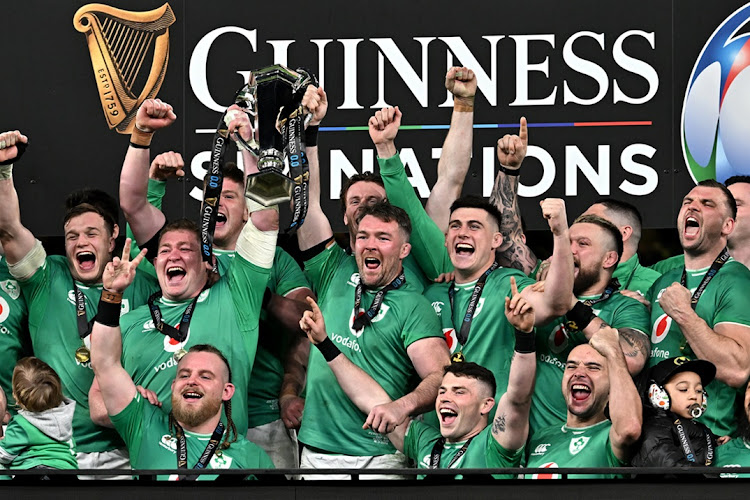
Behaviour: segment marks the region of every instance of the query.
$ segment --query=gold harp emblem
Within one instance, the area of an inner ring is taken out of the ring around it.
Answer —
[[[73,20],[74,27],[80,32],[85,33],[102,106],[109,128],[115,128],[120,134],[130,134],[134,126],[134,119],[138,109],[145,100],[156,96],[164,80],[169,56],[169,26],[175,22],[175,16],[168,3],[157,9],[145,12],[126,11],[101,4],[89,4],[80,8],[75,14]],[[152,64],[147,77],[139,75],[143,63],[153,46]],[[133,88],[144,81],[142,91],[137,96]]]

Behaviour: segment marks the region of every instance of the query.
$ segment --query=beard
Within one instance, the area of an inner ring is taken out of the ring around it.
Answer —
[[[575,279],[573,292],[577,297],[594,285],[600,279],[597,271],[593,269],[586,269],[579,266],[579,272]]]
[[[200,405],[196,407],[185,404],[181,395],[173,394],[172,399],[172,411],[175,418],[182,425],[186,427],[197,427],[216,415],[220,411],[222,402],[221,399],[211,400],[204,395]]]

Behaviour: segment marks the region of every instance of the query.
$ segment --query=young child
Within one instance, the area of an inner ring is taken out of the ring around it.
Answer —
[[[27,357],[20,360],[14,370],[12,378],[13,396],[19,409],[18,414],[12,418],[6,429],[5,437],[0,443],[0,463],[11,469],[77,469],[76,451],[72,435],[72,424],[75,402],[63,396],[61,383],[59,377],[49,365],[34,357]]]
[[[705,412],[707,405],[707,398],[704,388],[715,378],[716,370],[714,363],[703,360],[691,360],[685,357],[678,357],[664,360],[653,367],[650,373],[651,382],[648,394],[648,402],[644,407],[644,414],[641,447],[630,463],[635,467],[710,466],[716,458],[716,438],[706,426],[694,420]]]

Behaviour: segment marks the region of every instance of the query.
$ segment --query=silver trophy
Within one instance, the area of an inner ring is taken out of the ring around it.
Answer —
[[[281,65],[274,65],[253,71],[254,82],[247,85],[237,93],[236,102],[255,117],[259,141],[252,140],[248,143],[239,137],[240,144],[257,156],[259,173],[248,175],[245,196],[265,206],[277,205],[294,199],[296,213],[298,204],[303,204],[306,211],[308,173],[306,159],[301,163],[300,156],[304,159],[304,128],[312,116],[302,108],[301,101],[308,84],[318,85],[315,77],[302,69],[292,70]],[[289,175],[284,174],[285,163],[289,163]]]

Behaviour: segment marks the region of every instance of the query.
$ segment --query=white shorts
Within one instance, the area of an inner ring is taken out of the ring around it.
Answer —
[[[374,456],[355,456],[319,453],[303,446],[300,467],[304,469],[332,469],[336,468],[351,469],[388,469],[409,468],[407,457],[400,452],[393,454]],[[352,477],[344,474],[336,475],[303,475],[299,478],[307,480],[348,480]],[[360,475],[359,479],[410,479],[412,476],[394,475]]]
[[[289,469],[299,468],[298,443],[295,430],[290,430],[286,428],[282,420],[280,419],[253,428],[249,428],[247,434],[247,439],[262,448],[269,456],[273,462],[276,468]]]
[[[124,449],[116,449],[103,452],[77,453],[77,458],[79,469],[131,469],[128,452]],[[97,476],[80,475],[78,479],[88,480],[92,479],[97,480],[129,480],[133,478],[132,475],[108,476],[97,475]]]

